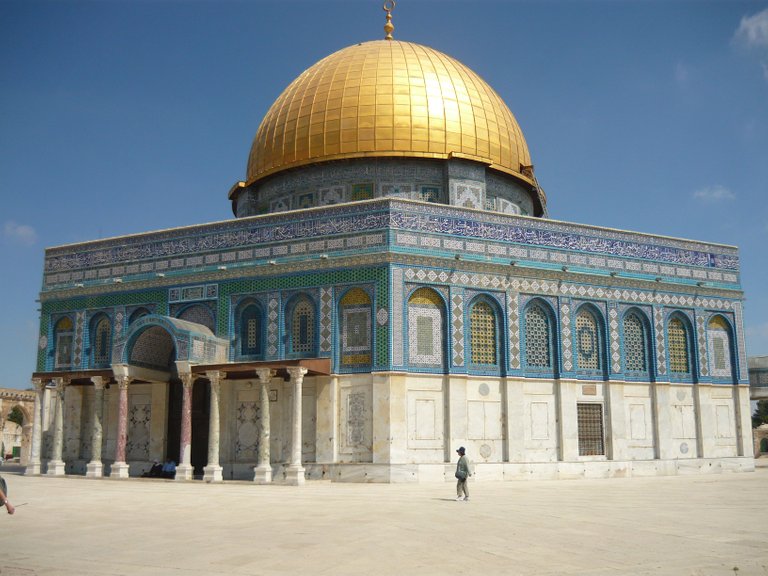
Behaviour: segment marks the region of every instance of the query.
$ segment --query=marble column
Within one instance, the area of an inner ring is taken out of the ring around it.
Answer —
[[[223,482],[222,468],[220,464],[219,443],[220,445],[220,382],[225,376],[224,372],[215,371],[205,373],[210,382],[210,400],[209,423],[208,455],[207,464],[204,468],[204,473],[203,480],[207,482]]]
[[[91,460],[86,467],[86,477],[98,478],[103,476],[102,452],[103,430],[103,402],[106,379],[99,376],[95,376],[90,379],[94,385],[93,420],[91,432]]]
[[[305,481],[304,475],[305,471],[301,464],[302,444],[302,387],[304,377],[308,370],[305,367],[297,366],[287,368],[293,387],[292,431],[291,452],[291,457],[290,462],[286,470],[286,482],[291,485],[302,485]]]
[[[257,368],[256,373],[259,380],[260,392],[260,430],[258,452],[258,461],[257,465],[254,469],[254,482],[262,484],[270,483],[272,480],[272,472],[270,452],[270,411],[269,386],[274,373],[273,369],[265,368]]]
[[[180,451],[180,462],[177,467],[175,477],[176,481],[191,480],[193,476],[193,468],[191,464],[191,422],[192,400],[192,389],[196,377],[190,372],[185,372],[180,374],[183,386]]]
[[[118,402],[118,422],[117,439],[114,462],[111,468],[110,478],[129,478],[129,466],[126,461],[127,428],[128,410],[128,388],[132,378],[121,374],[117,379],[119,391]]]
[[[58,476],[64,475],[65,471],[65,464],[62,458],[63,448],[63,438],[64,434],[63,425],[63,412],[64,392],[66,383],[64,378],[54,378],[54,402],[55,406],[54,421],[54,432],[52,452],[52,457],[48,464],[47,471],[47,475]]]
[[[32,383],[36,393],[33,410],[32,438],[29,462],[25,469],[25,475],[39,475],[41,472],[41,453],[42,431],[42,405],[44,401],[45,385],[42,379],[34,378]]]

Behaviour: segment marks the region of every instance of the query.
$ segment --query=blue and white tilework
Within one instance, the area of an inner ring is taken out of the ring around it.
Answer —
[[[464,296],[461,289],[454,289],[451,295],[451,306],[452,316],[451,321],[452,327],[453,347],[453,365],[459,367],[464,366],[465,359],[464,316]]]

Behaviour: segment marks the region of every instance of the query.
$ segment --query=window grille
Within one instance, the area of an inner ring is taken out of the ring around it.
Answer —
[[[605,455],[604,439],[603,408],[601,404],[595,404],[581,403],[577,405],[578,430],[579,452],[579,456],[586,456]]]
[[[94,347],[94,363],[98,365],[108,363],[110,359],[110,346],[111,330],[110,319],[103,317],[96,323]]]
[[[668,342],[670,369],[672,373],[690,374],[691,372],[688,350],[688,337],[686,328],[683,323],[679,318],[673,318],[669,321],[668,328]]]
[[[600,363],[599,344],[597,326],[594,316],[590,313],[583,310],[578,315],[576,321],[578,362],[578,367],[581,369],[596,370],[600,369]]]
[[[525,343],[526,363],[529,367],[540,368],[551,368],[550,340],[550,333],[549,318],[543,309],[539,306],[532,306],[527,309],[525,316]]]
[[[642,321],[634,314],[630,314],[624,318],[624,343],[625,365],[627,371],[642,372],[647,372],[647,353],[645,331]]]
[[[486,302],[478,302],[472,308],[470,316],[471,356],[473,364],[495,365],[497,363],[496,348],[496,324],[495,315],[491,307]]]
[[[293,314],[292,335],[292,351],[295,353],[308,353],[313,351],[314,347],[314,310],[309,300],[303,299],[295,306]]]

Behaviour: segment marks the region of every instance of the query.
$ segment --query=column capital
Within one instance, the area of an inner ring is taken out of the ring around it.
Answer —
[[[46,382],[41,378],[32,378],[31,381],[34,388],[37,393],[41,392],[46,386]]]
[[[100,390],[104,390],[105,387],[107,383],[107,379],[101,376],[93,376],[90,380],[94,385],[95,389]]]
[[[210,381],[211,385],[219,385],[221,380],[225,379],[226,375],[225,371],[210,371],[205,373],[206,377]]]
[[[256,368],[255,371],[257,377],[260,382],[267,384],[269,384],[271,380],[275,373],[274,369],[268,368]]]
[[[64,390],[64,389],[70,382],[70,378],[60,377],[56,377],[51,380],[56,390],[60,392]]]
[[[123,375],[121,375],[116,377],[119,389],[121,390],[126,389],[126,391],[133,379],[131,377]]]
[[[306,367],[300,366],[289,366],[291,367],[286,367],[286,369],[291,378],[292,381],[303,381],[304,376],[307,374],[308,370]]]
[[[179,376],[182,381],[183,386],[186,388],[191,388],[195,381],[197,377],[190,372],[179,372]]]

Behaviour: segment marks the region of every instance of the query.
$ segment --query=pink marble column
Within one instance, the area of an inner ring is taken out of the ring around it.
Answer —
[[[45,385],[42,379],[34,378],[32,382],[36,393],[33,410],[32,438],[30,456],[30,460],[25,469],[25,475],[39,475],[41,472],[41,454],[42,432],[42,406],[44,401]]]
[[[303,379],[308,370],[304,367],[298,366],[296,367],[288,367],[287,370],[293,384],[293,396],[291,458],[290,463],[286,470],[286,483],[294,485],[300,485],[305,484],[304,469],[301,463],[302,429],[302,395]]]
[[[191,480],[193,475],[193,469],[191,465],[191,421],[192,399],[192,390],[195,378],[191,372],[180,374],[183,387],[180,444],[180,457],[181,461],[177,467],[175,480]]]
[[[54,418],[54,428],[53,447],[52,459],[48,462],[47,475],[60,476],[65,474],[65,464],[62,457],[63,449],[63,414],[64,392],[67,383],[64,378],[54,378],[55,409]]]
[[[127,426],[128,406],[128,388],[131,381],[130,377],[121,375],[117,377],[119,391],[118,402],[118,420],[117,441],[115,453],[115,460],[111,468],[110,477],[121,478],[127,478],[129,475],[129,466],[126,461]]]
[[[257,368],[256,373],[259,379],[260,393],[260,427],[258,464],[254,469],[254,482],[263,484],[272,482],[272,472],[270,452],[270,411],[269,386],[274,373],[273,369],[265,368]]]
[[[205,373],[210,382],[210,401],[209,424],[209,434],[208,457],[207,465],[204,469],[204,475],[203,480],[207,482],[219,482],[223,481],[222,469],[219,459],[220,423],[219,405],[220,391],[220,381],[226,376],[224,372],[215,371]]]
[[[94,385],[93,421],[91,432],[91,460],[86,467],[86,477],[102,477],[103,473],[102,454],[103,428],[102,429],[103,411],[103,401],[105,386],[106,385],[105,378],[99,376],[95,376],[90,379]]]

